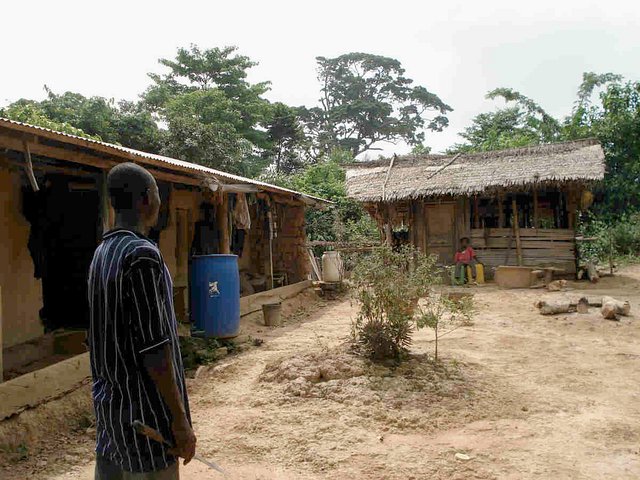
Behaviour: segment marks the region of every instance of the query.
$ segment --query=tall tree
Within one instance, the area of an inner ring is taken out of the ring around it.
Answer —
[[[525,146],[553,141],[559,138],[561,127],[559,122],[545,111],[539,104],[517,91],[507,88],[499,88],[489,92],[485,98],[493,99],[502,98],[508,105],[493,112],[481,113],[472,119],[472,124],[459,134],[467,141],[467,143],[454,145],[449,151],[482,151]]]
[[[640,81],[631,82],[611,81],[600,94],[600,106],[590,109],[582,123],[588,128],[588,136],[594,136],[599,139],[605,152],[607,171],[604,181],[599,190],[601,194],[599,208],[602,212],[617,215],[628,212],[640,212]]]
[[[245,163],[259,157],[259,153],[270,146],[264,127],[270,112],[269,102],[261,96],[269,89],[269,82],[251,84],[246,79],[248,70],[257,64],[245,56],[238,55],[236,47],[215,48],[203,50],[193,44],[189,49],[179,48],[174,60],[162,59],[158,62],[169,69],[167,74],[150,74],[153,83],[144,94],[144,101],[168,127],[168,136],[163,152],[190,161],[245,174],[250,170]]]
[[[336,148],[346,149],[354,156],[367,151],[377,149],[376,144],[383,141],[392,142],[404,141],[413,146],[421,144],[425,137],[424,129],[440,131],[449,124],[445,113],[453,110],[437,96],[422,86],[414,86],[413,81],[405,76],[405,71],[398,60],[382,56],[363,53],[349,53],[335,58],[317,57],[318,76],[321,86],[320,106],[303,110],[303,116],[307,128],[315,140],[317,154],[322,155]]]
[[[117,104],[114,100],[97,96],[87,97],[75,92],[66,92],[58,95],[46,87],[47,99],[40,101],[20,100],[3,109],[0,115],[17,120],[69,133],[154,153],[159,151],[161,134],[151,114],[138,103],[124,101]]]
[[[272,166],[276,175],[285,174],[290,174],[299,169],[304,165],[303,155],[306,144],[306,139],[301,122],[296,109],[279,102],[272,104],[270,119],[267,123],[267,136],[270,146],[264,154],[272,160]]]

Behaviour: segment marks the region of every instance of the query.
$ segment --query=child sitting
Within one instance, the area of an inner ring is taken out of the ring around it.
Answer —
[[[455,253],[455,275],[456,279],[463,279],[466,266],[470,266],[472,275],[471,282],[475,284],[476,278],[476,264],[478,263],[475,251],[473,249],[470,245],[467,237],[460,238],[460,250]]]

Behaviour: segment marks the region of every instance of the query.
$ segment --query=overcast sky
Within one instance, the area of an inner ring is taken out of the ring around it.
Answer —
[[[0,50],[0,105],[22,98],[43,99],[45,84],[56,92],[71,91],[120,99],[134,99],[149,85],[148,72],[161,71],[156,59],[174,56],[176,48],[194,43],[203,48],[232,45],[260,64],[251,71],[251,81],[271,80],[273,87],[267,98],[293,105],[314,105],[319,95],[315,72],[315,57],[362,51],[400,59],[408,76],[435,93],[455,109],[444,133],[428,134],[426,143],[438,152],[461,140],[457,135],[477,113],[496,108],[497,104],[483,99],[488,90],[502,86],[512,87],[538,101],[550,114],[563,115],[569,112],[583,71],[620,73],[630,79],[640,79],[640,2],[611,0],[461,1],[332,1],[170,1],[112,0],[108,2],[75,1],[2,2],[3,41]],[[387,146],[384,153],[408,151],[406,145]]]

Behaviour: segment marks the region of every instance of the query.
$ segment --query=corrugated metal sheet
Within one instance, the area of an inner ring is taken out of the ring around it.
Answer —
[[[211,177],[229,182],[254,185],[268,191],[291,194],[306,200],[306,203],[333,203],[324,199],[292,190],[256,180],[232,174],[193,163],[164,156],[141,151],[122,146],[73,135],[0,117],[0,126],[14,130],[30,133],[37,135],[45,133],[47,137],[63,142],[90,149],[100,146],[101,150],[108,149],[115,156],[124,153],[138,158],[143,161],[147,159],[166,164],[167,168],[179,172],[201,173],[204,178]]]

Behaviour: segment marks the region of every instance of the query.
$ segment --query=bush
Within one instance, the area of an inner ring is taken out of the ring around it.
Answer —
[[[438,294],[434,288],[441,283],[443,272],[436,264],[434,256],[424,255],[410,246],[397,251],[385,246],[374,250],[372,254],[362,256],[353,271],[352,280],[354,287],[354,296],[360,308],[352,327],[352,342],[359,352],[376,360],[393,359],[399,360],[407,355],[412,339],[412,334],[415,328],[432,327],[436,332],[444,317],[465,310],[463,303],[450,301],[447,296]],[[419,307],[419,299],[423,299],[424,305]]]
[[[640,214],[623,215],[618,218],[603,219],[592,215],[585,216],[578,227],[580,235],[592,239],[578,243],[579,256],[582,261],[608,262],[611,253],[615,259],[637,257],[640,253]]]

